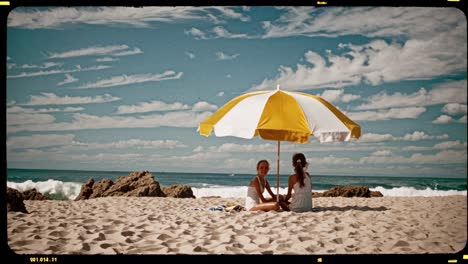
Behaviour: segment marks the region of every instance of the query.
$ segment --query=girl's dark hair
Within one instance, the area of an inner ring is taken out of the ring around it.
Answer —
[[[264,162],[269,166],[269,162],[266,160],[260,160],[259,162],[258,160],[257,166],[257,170],[259,168],[260,164]]]
[[[299,183],[301,187],[305,186],[304,179],[304,169],[303,169],[307,164],[304,154],[300,153],[297,153],[293,155],[292,159],[295,173],[296,173],[299,180]]]

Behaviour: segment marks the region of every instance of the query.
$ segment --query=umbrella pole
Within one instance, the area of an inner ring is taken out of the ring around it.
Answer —
[[[277,199],[276,199],[279,204],[279,177],[280,161],[280,142],[278,139],[278,143],[277,158],[277,180],[276,184],[277,188]]]

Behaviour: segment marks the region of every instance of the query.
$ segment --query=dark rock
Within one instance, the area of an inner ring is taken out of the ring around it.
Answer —
[[[371,197],[383,197],[383,194],[379,191],[371,191]]]
[[[339,197],[337,196],[346,197],[371,197],[371,191],[370,191],[368,186],[347,186],[339,187],[341,186],[337,187],[334,187],[322,193],[323,198],[324,197]]]
[[[112,180],[106,178],[94,183],[94,184],[92,187],[92,194],[90,194],[89,198],[96,198],[104,196],[104,193],[114,184]]]
[[[91,179],[88,179],[86,183],[82,185],[80,192],[80,193],[75,199],[75,201],[87,199],[89,199],[93,192],[94,179],[90,178]]]
[[[187,185],[177,184],[166,187],[162,187],[162,190],[167,197],[180,198],[195,198],[195,196],[193,194],[191,187]]]
[[[7,201],[7,211],[10,212],[10,211],[28,213],[28,212],[25,207],[24,200],[22,193],[15,189],[7,187],[6,199]]]
[[[312,192],[312,197],[314,198],[318,197],[322,197],[322,193],[318,192]]]
[[[33,189],[27,190],[22,193],[24,201],[25,200],[50,200],[50,198],[37,191],[34,187]]]
[[[104,179],[96,182],[92,179],[90,179],[83,185],[79,196],[74,200],[80,200],[100,197],[119,196],[129,196],[140,197],[144,196],[165,197],[165,195],[161,190],[159,183],[156,181],[151,173],[147,171],[137,171],[125,176],[118,177],[115,183],[109,179]]]

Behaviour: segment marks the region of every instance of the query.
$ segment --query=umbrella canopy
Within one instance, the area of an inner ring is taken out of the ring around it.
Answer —
[[[361,127],[351,120],[335,107],[321,97],[304,93],[285,91],[278,88],[276,90],[247,93],[233,99],[227,103],[206,119],[199,124],[198,130],[201,135],[209,136],[213,131],[217,137],[230,136],[251,139],[257,135],[266,140],[273,140],[278,141],[278,156],[277,193],[279,190],[279,157],[280,141],[287,141],[299,143],[307,143],[312,135],[318,138],[319,142],[347,141],[351,138],[359,138],[361,133]]]

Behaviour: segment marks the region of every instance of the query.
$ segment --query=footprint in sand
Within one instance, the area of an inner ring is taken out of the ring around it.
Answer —
[[[67,236],[69,233],[70,232],[62,231],[53,231],[49,233],[50,236],[61,237]]]
[[[97,238],[96,238],[93,240],[100,241],[106,240],[106,238],[104,234],[103,233],[99,233]]]
[[[87,219],[83,220],[83,222],[84,224],[93,223],[97,220],[94,219]]]
[[[337,244],[343,244],[343,239],[341,238],[337,238],[335,239],[334,239],[331,241]]]
[[[33,244],[36,241],[30,240],[23,240],[25,241],[20,241],[11,243],[11,246],[16,246],[14,247],[18,246],[20,247]]]
[[[204,248],[199,246],[197,246],[192,250],[195,252],[206,252],[208,251]]]
[[[409,246],[409,243],[405,241],[399,240],[398,242],[393,245],[393,247],[405,247]]]
[[[124,236],[131,236],[135,234],[135,232],[131,231],[125,231],[121,232],[121,235]]]
[[[167,234],[164,234],[164,233],[160,235],[156,238],[160,240],[165,240],[172,239],[173,237]]]
[[[118,231],[111,229],[108,230],[104,230],[103,233],[107,235],[112,234]]]
[[[47,252],[47,250],[51,250],[52,252],[56,252],[60,251],[60,249],[61,247],[56,245],[55,246],[51,246],[45,249]]]
[[[104,249],[106,249],[112,246],[111,245],[111,244],[106,243],[102,243],[101,245],[100,243],[100,247]]]

